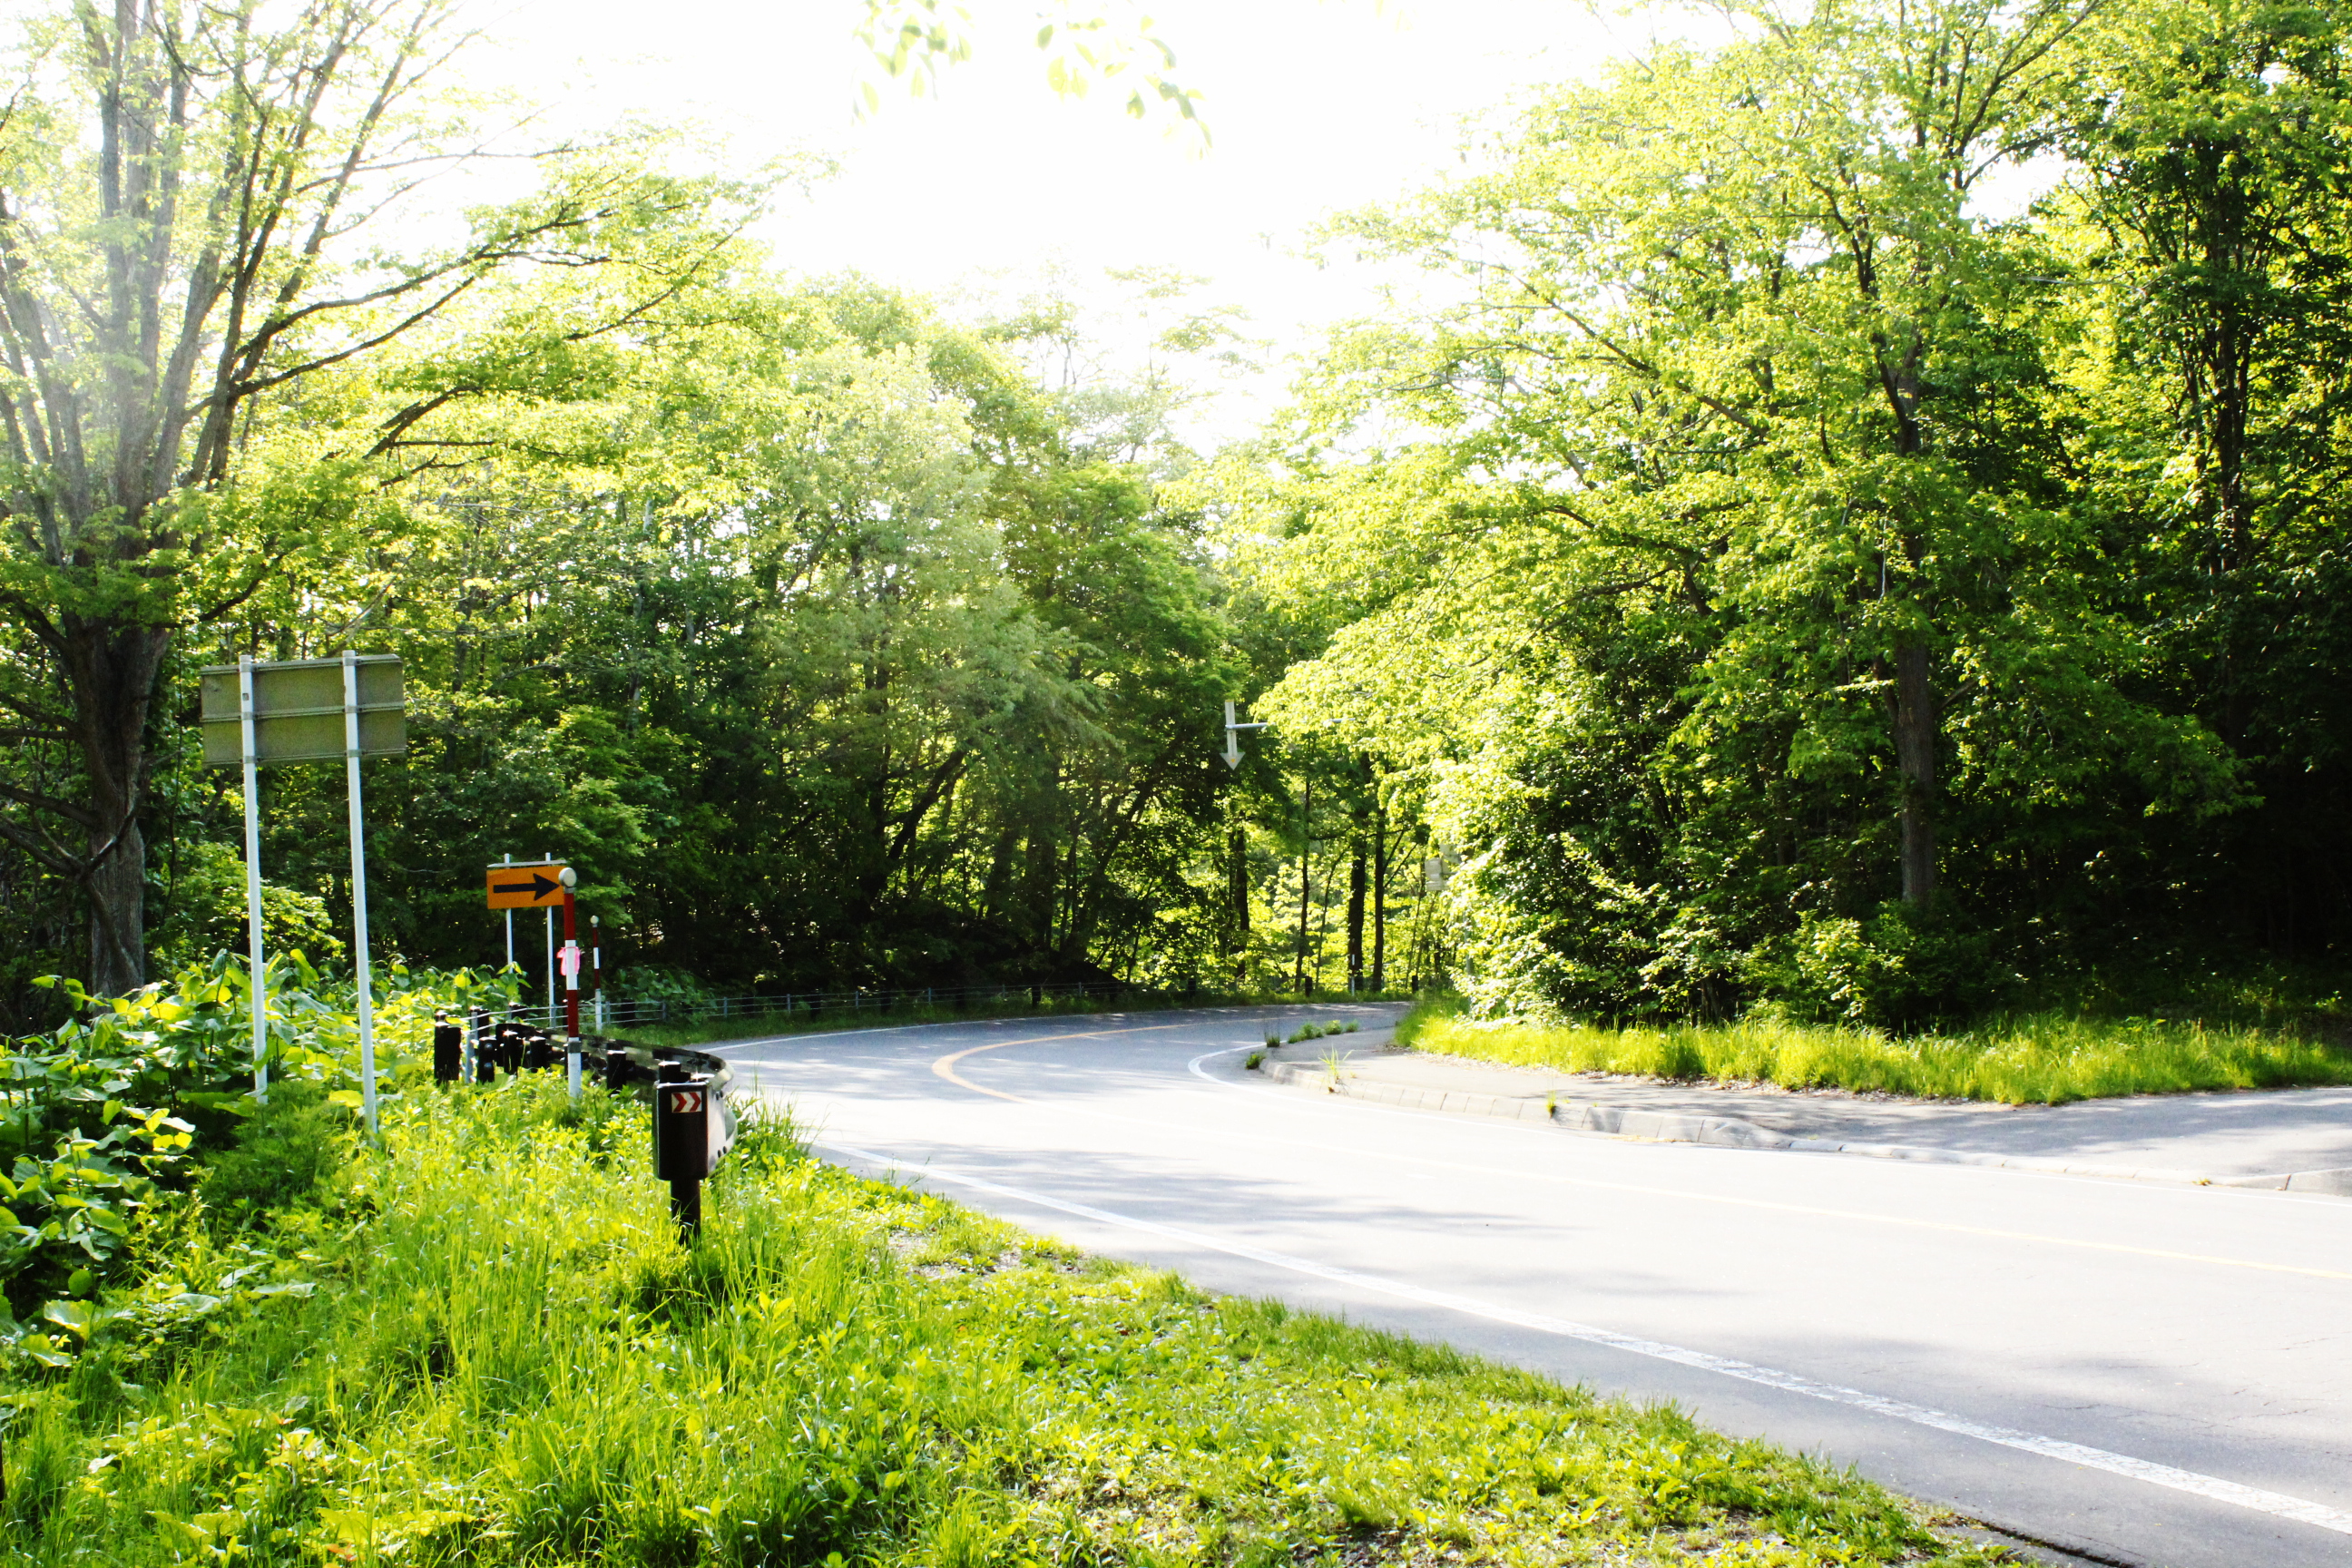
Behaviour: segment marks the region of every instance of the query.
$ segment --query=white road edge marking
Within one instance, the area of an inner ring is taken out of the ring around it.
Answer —
[[[828,1140],[815,1140],[815,1145],[889,1169],[904,1169],[922,1178],[949,1182],[1130,1230],[1140,1231],[1357,1288],[1720,1374],[2152,1484],[2163,1488],[2352,1535],[2352,1514],[2293,1497],[2042,1435],[1980,1423],[1954,1414],[1721,1356],[1342,1268],[1181,1227],[1054,1197],[937,1165],[908,1166],[886,1154]]]

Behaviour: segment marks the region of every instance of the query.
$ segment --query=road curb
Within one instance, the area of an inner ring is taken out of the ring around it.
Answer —
[[[1744,1120],[1645,1110],[1595,1102],[1559,1100],[1549,1105],[1517,1097],[1362,1082],[1322,1066],[1267,1062],[1260,1070],[1272,1082],[1400,1107],[1494,1117],[1649,1142],[1683,1142],[1729,1147],[1824,1153],[2094,1177],[2295,1192],[2301,1194],[2352,1197],[2352,1168],[2234,1177],[2158,1168],[2121,1167],[2033,1157],[1960,1152],[1894,1144],[1817,1139],[1790,1135]]]

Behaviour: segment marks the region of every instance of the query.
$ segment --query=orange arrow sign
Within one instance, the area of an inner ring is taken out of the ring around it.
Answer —
[[[561,863],[534,864],[489,867],[487,879],[488,907],[492,910],[561,907],[565,890],[562,876],[566,868]]]

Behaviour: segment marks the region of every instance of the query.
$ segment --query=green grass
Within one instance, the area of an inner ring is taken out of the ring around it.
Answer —
[[[1758,1082],[2011,1103],[2057,1103],[2107,1096],[2352,1083],[2352,1051],[2292,1030],[2159,1018],[2096,1019],[2048,1013],[1991,1020],[1958,1033],[1895,1037],[1871,1030],[1765,1020],[1644,1027],[1475,1022],[1462,1016],[1458,1003],[1420,1006],[1399,1027],[1397,1041],[1424,1050],[1521,1066],[1738,1082]]]
[[[813,1163],[774,1126],[751,1131],[709,1195],[704,1239],[681,1247],[646,1168],[644,1112],[593,1091],[575,1109],[551,1082],[513,1081],[391,1101],[382,1152],[352,1152],[305,1205],[230,1224],[187,1205],[143,1238],[146,1276],[70,1373],[10,1373],[0,1397],[12,1409],[0,1556],[31,1567],[199,1563],[321,1565],[921,1568],[1342,1564],[1706,1563],[1738,1568],[2000,1561],[1978,1548],[1941,1545],[1917,1508],[1806,1458],[1706,1432],[1673,1409],[1620,1404],[1443,1349],[1256,1301],[1205,1296],[1174,1277],[1108,1264],[952,1205]]]

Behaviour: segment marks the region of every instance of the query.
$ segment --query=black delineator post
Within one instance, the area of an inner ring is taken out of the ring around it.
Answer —
[[[497,1075],[496,1058],[497,1045],[489,1014],[485,1011],[476,1010],[472,1046],[476,1082],[482,1084],[493,1083]]]
[[[658,1076],[655,1088],[654,1144],[655,1174],[670,1184],[672,1215],[678,1226],[682,1241],[690,1242],[698,1236],[701,1221],[700,1184],[709,1173],[710,1091],[706,1079],[681,1074]]]
[[[436,1014],[433,1031],[434,1075],[436,1083],[455,1083],[461,1079],[464,1032],[460,1026],[449,1022],[446,1013]]]
[[[604,1080],[607,1090],[617,1095],[626,1089],[631,1062],[625,1048],[616,1043],[607,1043]]]

